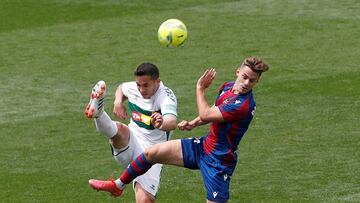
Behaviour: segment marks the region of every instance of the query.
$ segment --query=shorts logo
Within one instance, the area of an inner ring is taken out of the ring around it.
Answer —
[[[215,199],[218,194],[218,192],[215,191],[213,192],[213,196]]]
[[[197,144],[201,143],[199,142],[201,141],[197,138],[195,138],[193,142]]]
[[[228,178],[228,174],[224,174],[223,177],[225,182]]]

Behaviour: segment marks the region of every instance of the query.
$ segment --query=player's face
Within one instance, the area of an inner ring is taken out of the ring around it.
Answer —
[[[148,99],[155,94],[155,93],[159,87],[160,83],[160,79],[153,79],[149,76],[145,76],[136,76],[135,79],[137,86],[138,89],[143,97],[143,98]]]
[[[252,71],[249,67],[245,66],[246,67],[238,68],[236,72],[237,77],[236,81],[237,87],[238,92],[241,94],[246,93],[252,90],[252,89],[257,83],[259,79],[259,74],[256,72]]]

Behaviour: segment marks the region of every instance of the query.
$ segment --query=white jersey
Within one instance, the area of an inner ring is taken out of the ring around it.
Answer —
[[[137,85],[135,81],[131,82],[126,82],[122,84],[122,92],[128,99],[131,116],[129,127],[131,131],[135,131],[138,138],[150,143],[150,145],[166,141],[170,138],[170,132],[166,132],[155,128],[150,122],[150,117],[153,112],[159,112],[163,115],[170,114],[177,116],[177,101],[175,96],[172,90],[165,86],[160,82],[159,88],[153,96],[149,99],[144,99],[138,90]]]

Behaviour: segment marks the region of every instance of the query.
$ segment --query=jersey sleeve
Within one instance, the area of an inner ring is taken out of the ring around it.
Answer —
[[[223,104],[217,107],[219,108],[224,120],[227,122],[232,122],[234,121],[243,119],[248,116],[250,112],[251,112],[249,99],[241,100],[239,99],[227,104]]]
[[[124,95],[124,96],[128,97],[129,95],[129,90],[131,89],[132,83],[133,82],[125,82],[121,84],[121,88]]]
[[[159,105],[160,103],[160,108],[162,115],[171,114],[175,116],[177,116],[177,100],[175,95],[172,90],[166,87],[163,89],[165,90],[161,96],[160,98]]]
[[[218,94],[221,94],[226,87],[232,84],[230,83],[232,82],[224,82],[218,89]]]

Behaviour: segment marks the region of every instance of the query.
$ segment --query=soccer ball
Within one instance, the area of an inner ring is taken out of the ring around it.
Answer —
[[[167,20],[161,24],[158,30],[158,39],[160,43],[167,47],[177,47],[183,44],[185,41],[187,37],[187,29],[184,23],[177,19],[169,19]]]

